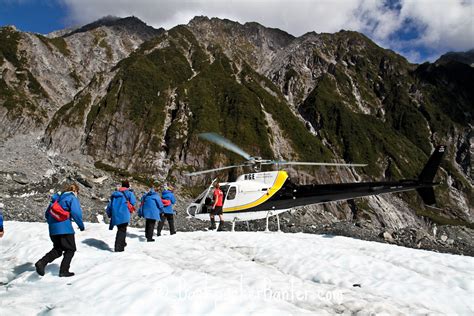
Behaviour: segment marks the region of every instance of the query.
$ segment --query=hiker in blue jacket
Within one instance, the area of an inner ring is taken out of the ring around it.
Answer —
[[[46,254],[45,256],[35,263],[35,267],[38,274],[42,276],[45,274],[45,266],[63,255],[63,259],[60,266],[59,277],[69,277],[75,274],[69,271],[71,261],[74,255],[76,248],[74,233],[75,233],[72,224],[73,220],[82,232],[85,229],[82,218],[82,210],[77,196],[79,192],[79,186],[74,183],[66,187],[63,193],[57,193],[53,195],[50,203],[45,213],[45,217],[48,224],[50,237],[53,243],[53,249]],[[64,220],[57,220],[52,214],[52,206],[56,200],[64,211],[68,212],[68,218]]]
[[[145,235],[148,242],[154,242],[153,233],[156,221],[160,221],[160,214],[162,213],[164,208],[160,195],[156,192],[154,188],[150,188],[148,192],[143,195],[138,213],[139,217],[143,217],[146,219],[145,230]],[[155,189],[159,186],[155,185]]]
[[[170,230],[170,234],[172,235],[176,233],[174,225],[174,213],[173,206],[175,205],[176,201],[175,197],[172,191],[172,187],[167,185],[165,185],[161,195],[162,200],[167,200],[170,202],[169,205],[164,207],[164,210],[161,216],[161,220],[158,224],[158,229],[157,236],[161,236],[161,231],[164,225],[164,221],[167,220],[169,225]]]
[[[3,237],[4,233],[3,220],[3,207],[4,207],[3,203],[0,203],[0,238]]]
[[[109,203],[106,209],[106,213],[110,219],[109,229],[112,230],[114,226],[117,226],[117,232],[115,242],[115,252],[123,252],[126,245],[126,233],[130,218],[130,213],[132,213],[136,204],[136,197],[130,189],[129,181],[124,180],[120,188],[112,193]]]

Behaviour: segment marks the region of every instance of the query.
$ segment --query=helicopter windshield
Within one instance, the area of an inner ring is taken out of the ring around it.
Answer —
[[[207,188],[195,199],[194,203],[201,203],[201,202],[203,198],[206,194],[207,192],[208,194],[208,188]],[[213,190],[212,189],[210,190],[209,191],[208,197],[209,196],[209,194],[212,199],[212,194]]]

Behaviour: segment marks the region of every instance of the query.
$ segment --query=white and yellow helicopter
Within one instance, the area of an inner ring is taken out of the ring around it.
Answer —
[[[248,166],[253,168],[255,172],[240,175],[235,182],[220,182],[220,188],[224,194],[223,213],[224,221],[232,221],[232,230],[234,230],[235,222],[253,220],[266,218],[266,231],[268,231],[268,218],[277,215],[278,231],[280,227],[278,214],[288,211],[295,207],[350,199],[379,194],[416,190],[421,196],[425,204],[431,205],[436,203],[432,186],[439,185],[433,181],[445,150],[445,146],[438,146],[433,153],[418,179],[387,182],[367,182],[301,185],[292,182],[285,170],[260,172],[262,165],[298,165],[331,166],[363,167],[367,164],[333,163],[301,162],[266,160],[259,157],[253,157],[231,142],[223,137],[214,133],[202,133],[199,137],[221,146],[241,156],[247,160],[243,164],[205,170],[186,174],[192,176],[234,168]],[[209,187],[196,198],[187,208],[187,213],[191,216],[203,220],[209,220],[209,214],[211,209],[214,180]]]

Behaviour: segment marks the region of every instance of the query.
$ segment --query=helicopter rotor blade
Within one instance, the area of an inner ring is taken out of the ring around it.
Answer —
[[[239,147],[227,139],[217,134],[213,133],[202,133],[198,135],[198,136],[206,140],[214,143],[235,153],[241,156],[247,160],[252,160],[252,156],[247,153],[244,151]]]
[[[223,170],[228,169],[235,168],[243,166],[246,166],[243,164],[241,165],[235,165],[222,167],[218,168],[210,169],[189,173],[183,174],[186,176],[193,176],[208,173]]]
[[[270,164],[285,165],[304,165],[325,166],[337,166],[356,167],[364,167],[368,165],[366,164],[345,163],[328,163],[310,162],[306,162],[286,161],[273,161],[269,162],[261,163],[266,165]]]

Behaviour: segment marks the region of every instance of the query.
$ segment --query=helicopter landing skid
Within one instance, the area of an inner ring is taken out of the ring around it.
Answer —
[[[267,211],[266,223],[266,227],[265,232],[270,232],[269,227],[269,217],[273,215],[271,211],[269,211],[268,213]],[[280,225],[279,213],[276,214],[277,224],[277,232],[281,232]]]

